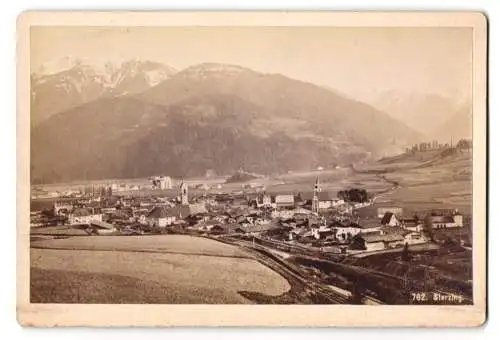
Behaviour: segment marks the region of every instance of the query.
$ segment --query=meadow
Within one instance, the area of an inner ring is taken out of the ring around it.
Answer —
[[[365,170],[386,171],[383,175],[387,180],[396,182],[400,185],[398,189],[377,199],[376,206],[397,205],[403,207],[408,214],[424,210],[441,209],[456,209],[465,214],[471,214],[472,206],[472,154],[468,152],[458,152],[450,154],[431,151],[412,154],[402,155],[389,159],[385,159]]]
[[[54,239],[35,241],[30,244],[32,248],[76,250],[120,251],[129,252],[158,252],[213,256],[249,258],[248,254],[237,247],[235,247],[208,239],[183,235],[142,235],[140,236],[89,236],[73,237],[61,239]]]
[[[280,275],[251,258],[248,254],[235,247],[212,240],[180,235],[164,235],[160,236],[120,237],[76,237],[64,239],[41,240],[32,242],[31,256],[31,302],[72,303],[220,303],[252,303],[237,292],[241,291],[252,291],[268,295],[279,295],[291,289],[289,283]]]

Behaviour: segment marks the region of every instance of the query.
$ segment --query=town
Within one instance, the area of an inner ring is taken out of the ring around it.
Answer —
[[[428,212],[424,215],[406,216],[401,207],[381,207],[370,209],[374,200],[366,190],[354,188],[336,193],[323,191],[318,177],[309,192],[270,194],[260,188],[246,189],[252,187],[247,185],[240,191],[232,193],[203,193],[190,196],[187,182],[181,182],[175,196],[156,194],[154,189],[172,189],[172,180],[169,176],[154,177],[149,195],[122,194],[116,185],[96,187],[63,200],[55,200],[50,208],[32,212],[32,227],[47,227],[51,225],[67,225],[77,228],[84,228],[91,234],[193,233],[211,235],[248,235],[293,245],[299,245],[326,252],[348,254],[386,250],[411,245],[426,244],[432,236],[432,231],[457,230],[464,227],[464,218],[458,210],[444,210]],[[209,185],[196,185],[196,189],[209,190]],[[467,242],[461,239],[462,246]]]
[[[212,187],[207,184],[188,185],[183,179],[175,181],[166,175],[149,178],[150,188],[127,187],[123,185],[102,185],[64,193],[64,197],[54,198],[43,207],[31,211],[31,229],[32,239],[45,235],[100,236],[129,236],[172,234],[188,235],[212,239],[251,250],[263,252],[281,266],[283,261],[290,256],[295,256],[299,267],[316,270],[324,265],[321,260],[348,267],[336,267],[341,272],[353,265],[358,269],[366,270],[377,266],[378,257],[390,262],[404,263],[411,253],[417,266],[423,266],[425,270],[424,278],[419,274],[412,285],[427,281],[428,259],[436,257],[436,253],[446,249],[446,255],[455,256],[455,250],[472,249],[467,228],[468,218],[455,209],[424,211],[408,215],[403,208],[396,206],[379,206],[375,204],[378,195],[359,188],[351,188],[337,192],[324,191],[318,176],[312,184],[309,192],[268,193],[264,187],[258,185],[242,184],[238,190],[224,191],[224,184],[218,183]],[[363,303],[407,303],[396,299],[397,295],[392,292],[386,296],[375,288],[364,288],[368,293],[364,293]],[[339,296],[347,299],[345,303],[353,303],[353,292],[352,283],[337,282],[334,286]],[[444,285],[450,289],[450,294],[463,294],[469,289],[448,281]],[[324,298],[320,301],[337,302],[338,298]],[[396,289],[408,290],[399,286],[408,284],[397,282]],[[264,263],[279,272],[266,258]],[[352,275],[368,275],[362,271]],[[437,292],[430,289],[429,294]],[[464,298],[465,303],[472,300]]]
[[[458,210],[429,211],[426,215],[405,216],[402,207],[382,207],[370,210],[373,200],[366,191],[354,188],[337,194],[323,191],[317,178],[310,192],[301,193],[268,194],[260,188],[232,193],[201,194],[190,196],[188,185],[183,181],[178,188],[178,195],[171,197],[153,193],[146,196],[113,194],[117,186],[101,187],[76,195],[74,199],[55,200],[51,208],[32,212],[31,219],[32,227],[47,227],[53,225],[68,225],[75,228],[84,228],[91,234],[97,234],[192,233],[211,235],[247,235],[293,245],[300,245],[324,252],[348,254],[386,250],[410,245],[427,244],[435,230],[456,230],[464,227],[464,219]],[[167,176],[152,179],[152,188],[172,189],[172,179]],[[207,185],[195,187],[208,190]],[[466,243],[462,238],[461,245]]]

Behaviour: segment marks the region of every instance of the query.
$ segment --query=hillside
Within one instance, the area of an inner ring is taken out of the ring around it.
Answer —
[[[291,79],[279,74],[262,74],[239,66],[208,63],[194,66],[180,72],[170,79],[139,95],[139,99],[163,105],[167,105],[194,95],[219,93],[235,95],[247,101],[265,108],[273,112],[271,124],[268,124],[269,116],[266,120],[266,124],[260,124],[259,129],[262,134],[272,132],[272,127],[283,124],[283,118],[293,129],[293,133],[302,134],[297,130],[312,131],[314,135],[321,135],[334,138],[341,143],[346,142],[343,147],[351,145],[361,145],[368,152],[393,151],[419,138],[419,134],[394,119],[366,104],[343,97],[319,86]]]
[[[237,66],[213,64],[202,64],[182,71],[144,93],[97,100],[50,117],[32,131],[32,179],[41,182],[66,180],[148,176],[157,173],[167,173],[172,176],[202,176],[208,168],[220,173],[230,173],[241,167],[256,173],[271,173],[310,169],[317,164],[354,162],[375,157],[380,154],[397,151],[418,139],[419,135],[406,126],[365,104],[344,98],[322,88],[278,75],[265,75]]]

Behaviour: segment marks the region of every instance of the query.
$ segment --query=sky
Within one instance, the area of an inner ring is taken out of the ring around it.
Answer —
[[[66,57],[112,61],[130,59],[149,60],[163,63],[179,69],[205,62],[216,62],[240,65],[264,73],[280,73],[291,78],[326,86],[359,100],[370,102],[386,91],[430,93],[446,96],[456,102],[460,102],[471,97],[472,61],[472,28],[383,28],[293,27],[192,27],[36,27],[31,30],[31,66],[34,71],[43,64]]]

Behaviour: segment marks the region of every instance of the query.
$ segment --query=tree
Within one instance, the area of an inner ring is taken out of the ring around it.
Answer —
[[[405,243],[402,253],[401,257],[403,262],[409,262],[411,258],[410,252],[409,249],[408,243]]]
[[[112,192],[112,188],[110,185],[107,189],[107,196],[110,197],[112,196],[113,190]]]
[[[468,149],[472,148],[472,140],[462,139],[457,143],[456,147],[459,149]]]
[[[366,290],[363,286],[361,282],[356,280],[352,283],[351,288],[351,295],[352,293],[349,303],[352,304],[362,304],[363,302],[363,298],[365,294],[365,290]]]
[[[337,196],[345,201],[354,202],[360,202],[358,203],[367,202],[368,200],[368,192],[364,189],[352,188],[348,190],[342,190],[337,193]]]
[[[366,250],[365,242],[364,241],[362,237],[358,234],[354,236],[351,241],[350,248],[353,250]]]
[[[433,230],[432,218],[431,215],[427,215],[424,219],[424,231],[430,239],[432,241],[434,241]]]
[[[353,236],[352,233],[348,232],[347,235],[347,239],[349,242],[352,241]]]

